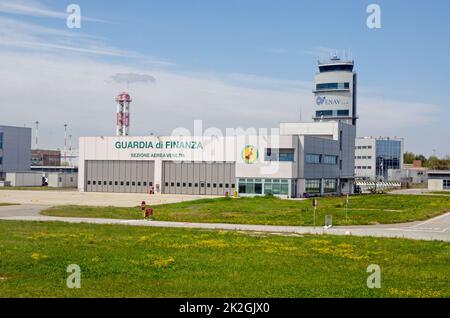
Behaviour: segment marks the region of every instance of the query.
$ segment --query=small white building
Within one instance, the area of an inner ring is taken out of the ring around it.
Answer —
[[[47,173],[48,182],[48,186],[50,187],[63,188],[76,188],[78,184],[78,177],[77,173],[67,173],[53,172],[49,172],[51,173]]]
[[[433,191],[450,191],[450,170],[435,170],[431,171],[428,171],[428,190]]]
[[[42,186],[42,180],[43,176],[42,173],[36,172],[8,172],[7,171],[5,180],[7,183],[8,181],[10,186],[15,187],[23,187]]]

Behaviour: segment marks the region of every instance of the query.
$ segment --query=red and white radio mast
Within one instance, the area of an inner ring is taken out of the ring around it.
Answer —
[[[123,92],[118,94],[116,98],[117,105],[116,126],[116,136],[128,136],[130,128],[130,104],[132,100],[130,96],[127,92]]]

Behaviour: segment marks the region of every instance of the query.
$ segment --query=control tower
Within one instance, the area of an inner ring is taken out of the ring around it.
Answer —
[[[314,121],[341,121],[349,124],[356,125],[357,118],[357,102],[356,98],[357,94],[357,74],[353,72],[354,64],[354,60],[342,60],[335,54],[332,58],[326,61],[318,61],[319,72],[315,77],[314,101],[315,109],[315,113],[313,117]]]

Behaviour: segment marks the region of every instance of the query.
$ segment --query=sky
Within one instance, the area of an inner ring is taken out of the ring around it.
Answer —
[[[313,94],[313,79],[317,69],[317,60],[327,58],[334,52],[354,58],[358,78],[358,136],[379,136],[404,137],[406,151],[443,156],[450,154],[450,64],[446,61],[450,55],[450,4],[449,0],[420,1],[392,0],[385,1],[279,0],[203,0],[126,1],[108,0],[0,0],[0,124],[34,127],[34,121],[39,121],[39,148],[63,148],[66,123],[75,148],[79,136],[115,135],[115,95],[127,89],[133,98],[131,109],[131,135],[171,134],[175,128],[182,127],[193,130],[195,120],[202,120],[203,128],[276,128],[280,122],[303,120],[310,121],[314,111]],[[377,3],[381,9],[381,29],[367,28],[367,5]],[[66,8],[73,3],[81,8],[81,28],[68,28]]]

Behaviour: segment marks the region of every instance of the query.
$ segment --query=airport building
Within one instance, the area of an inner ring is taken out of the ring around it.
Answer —
[[[433,191],[449,191],[450,193],[450,171],[448,170],[431,170],[433,171],[428,171],[428,190]]]
[[[30,171],[31,159],[31,128],[8,126],[0,126],[0,180],[5,180],[7,172],[23,172]]]
[[[319,65],[319,74],[316,78],[316,98],[324,98],[315,107],[322,112],[326,106],[332,110],[331,115],[314,116],[314,122],[307,123],[297,122],[280,124],[277,135],[190,136],[129,136],[130,117],[129,113],[131,97],[125,92],[118,95],[116,102],[118,103],[116,136],[102,137],[81,137],[79,141],[79,164],[78,187],[80,191],[95,192],[128,192],[143,193],[153,191],[157,194],[180,194],[231,195],[236,192],[240,195],[259,195],[272,194],[284,197],[299,197],[307,195],[343,194],[353,193],[356,127],[356,84],[352,61],[342,61],[336,57]]]
[[[403,163],[404,143],[403,139],[398,138],[380,137],[377,138],[371,137],[356,138],[355,149],[355,177],[359,179],[390,181],[400,181],[402,176]]]

